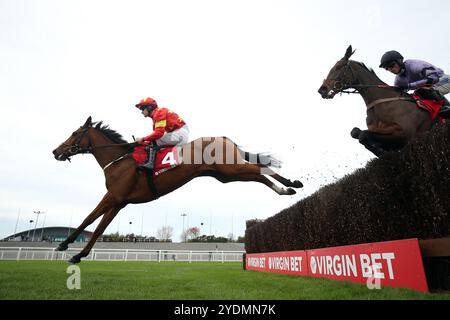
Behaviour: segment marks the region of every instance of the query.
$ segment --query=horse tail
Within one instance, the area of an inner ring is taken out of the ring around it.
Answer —
[[[246,161],[253,164],[257,164],[263,166],[277,168],[281,168],[282,166],[282,162],[274,157],[272,154],[268,153],[253,153],[242,150],[242,148],[230,139],[226,137],[222,137],[227,140],[231,141],[239,152],[241,157]]]

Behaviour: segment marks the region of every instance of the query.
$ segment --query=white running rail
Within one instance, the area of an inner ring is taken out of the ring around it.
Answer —
[[[151,250],[129,249],[92,249],[90,253],[84,260],[107,261],[155,261],[162,262],[169,261],[198,262],[242,262],[244,251],[230,251],[214,250],[210,251],[190,250]],[[79,253],[82,248],[70,248],[63,252],[55,251],[55,248],[25,247],[0,247],[0,260],[68,260],[74,255]]]

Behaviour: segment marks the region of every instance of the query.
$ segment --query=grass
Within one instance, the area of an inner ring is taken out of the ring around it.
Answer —
[[[163,263],[153,262],[113,262],[85,261],[78,265],[81,270],[81,290],[69,290],[66,285],[67,278],[71,275],[66,272],[68,265],[65,261],[0,261],[0,299],[20,300],[25,299],[109,299],[189,300],[281,300],[326,299],[387,300],[398,299],[439,300],[443,299],[450,300],[450,294],[423,294],[409,290],[385,287],[380,290],[369,290],[366,286],[345,282],[338,282],[322,279],[262,273],[242,270],[241,263],[200,263],[168,262]]]

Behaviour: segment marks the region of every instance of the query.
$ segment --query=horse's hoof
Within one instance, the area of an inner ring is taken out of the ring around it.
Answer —
[[[296,193],[296,191],[294,189],[290,188],[289,187],[286,191],[286,194],[289,195],[295,195]]]
[[[293,187],[296,188],[302,188],[303,186],[302,182],[298,180],[297,180],[293,182]]]
[[[68,245],[64,243],[60,243],[56,249],[54,250],[59,251],[64,251],[68,249]]]
[[[72,264],[76,264],[80,263],[81,259],[79,257],[75,256],[74,256],[69,260],[67,261]]]
[[[357,139],[359,139],[360,136],[362,131],[358,128],[356,127],[352,129],[351,134],[352,138]]]

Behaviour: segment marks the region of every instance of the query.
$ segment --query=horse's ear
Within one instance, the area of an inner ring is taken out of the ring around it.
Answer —
[[[346,53],[344,57],[345,60],[349,60],[350,57],[354,54],[356,50],[353,50],[351,44],[347,49]]]
[[[83,124],[83,128],[86,128],[91,126],[92,124],[92,118],[93,117],[89,116],[86,121],[84,125]]]

